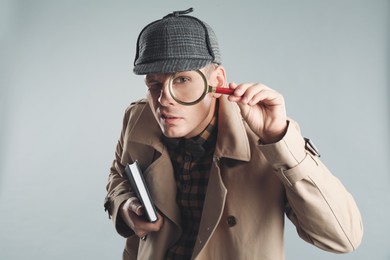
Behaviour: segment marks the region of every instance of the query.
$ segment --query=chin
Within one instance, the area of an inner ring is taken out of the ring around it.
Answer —
[[[185,136],[185,135],[181,133],[176,131],[166,130],[163,129],[163,133],[166,137],[171,138],[180,138]]]
[[[171,138],[190,138],[192,133],[191,129],[188,128],[188,127],[181,125],[182,126],[174,125],[165,125],[161,124],[160,126],[163,133],[166,137]]]

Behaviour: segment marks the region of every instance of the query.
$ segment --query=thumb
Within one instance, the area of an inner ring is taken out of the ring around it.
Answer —
[[[129,199],[128,198],[130,208],[136,215],[140,216],[144,214],[143,207],[140,203],[138,199],[139,198],[133,197]]]

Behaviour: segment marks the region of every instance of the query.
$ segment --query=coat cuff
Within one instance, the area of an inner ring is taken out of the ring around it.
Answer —
[[[305,146],[305,142],[304,138],[300,134],[298,125],[292,121],[288,121],[288,127],[285,136],[279,141],[275,143],[269,144],[260,144],[259,147],[262,152],[274,169],[278,171],[281,170],[287,170],[293,168],[303,161],[306,155]]]
[[[121,206],[125,201],[133,196],[132,193],[126,193],[120,195],[116,197],[111,202],[111,211],[112,219],[114,223],[116,229],[119,234],[124,237],[128,237],[133,234],[133,232],[130,227],[128,227],[126,223],[123,220],[119,213],[120,208]]]

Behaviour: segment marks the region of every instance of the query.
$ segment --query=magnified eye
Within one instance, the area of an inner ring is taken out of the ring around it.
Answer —
[[[173,82],[175,84],[183,84],[188,83],[190,82],[190,78],[188,77],[183,76],[179,76],[175,78]]]
[[[193,105],[201,101],[207,93],[208,89],[207,81],[201,71],[188,71],[184,72],[179,72],[175,74],[170,78],[169,85],[169,90],[171,95],[174,100],[180,104],[185,105]]]

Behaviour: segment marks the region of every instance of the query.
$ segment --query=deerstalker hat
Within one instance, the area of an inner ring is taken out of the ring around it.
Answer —
[[[183,11],[176,11],[164,17],[149,24],[142,30],[138,36],[136,53],[133,72],[139,75],[153,73],[166,73],[199,69],[211,63],[221,64],[220,51],[215,33],[209,25],[195,17],[186,15],[193,11],[193,8]]]

